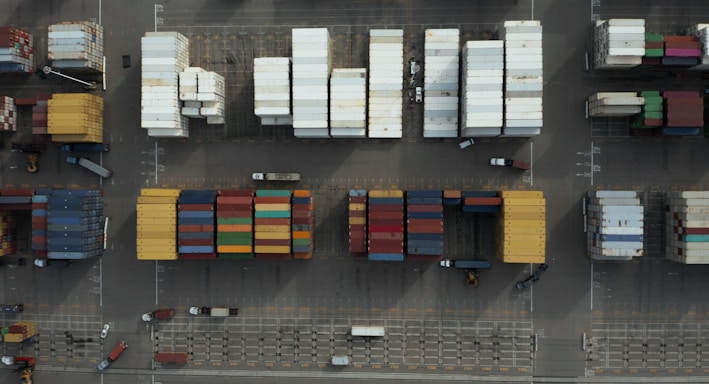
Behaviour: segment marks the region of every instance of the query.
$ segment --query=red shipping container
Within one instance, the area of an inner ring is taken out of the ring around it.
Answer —
[[[293,211],[310,211],[314,210],[314,205],[312,204],[294,204],[292,205]]]
[[[313,211],[293,211],[292,213],[292,217],[295,218],[306,218],[313,217]]]
[[[404,236],[404,234],[402,233],[384,232],[373,232],[369,234],[369,238],[373,240],[403,240]]]
[[[349,217],[365,217],[367,216],[366,211],[349,211]]]
[[[464,205],[493,205],[493,206],[502,204],[502,198],[498,197],[468,197],[464,199]]]
[[[6,189],[1,189],[0,191],[0,195],[5,196],[33,196],[34,194],[34,189],[20,189],[8,188]]]
[[[207,246],[214,245],[214,239],[178,239],[178,245],[181,246]]]
[[[213,211],[214,209],[214,205],[212,204],[178,204],[178,211]]]
[[[32,224],[33,228],[37,225],[43,224],[46,228],[47,220],[47,216],[32,216]]]
[[[15,104],[18,106],[28,106],[35,105],[37,101],[38,100],[34,97],[26,97],[22,98],[15,98]]]
[[[378,219],[374,220],[370,220],[368,221],[371,228],[372,225],[379,226],[402,226],[403,224],[403,220],[391,220]]]
[[[349,199],[349,203],[365,203],[367,202],[367,198],[365,197],[350,197]]]
[[[370,212],[368,216],[370,220],[382,219],[391,220],[403,220],[404,216],[404,212],[390,212],[386,211],[388,212]]]
[[[195,232],[201,232],[201,230],[200,225],[192,225],[180,224],[182,225],[178,225],[178,232],[188,233]]]
[[[689,235],[709,235],[709,228],[682,228],[682,232]]]
[[[431,212],[438,213],[443,212],[443,206],[441,205],[408,205],[407,207],[407,211],[410,212]]]
[[[31,238],[31,242],[37,244],[43,244],[47,242],[47,237],[45,236],[32,236]]]
[[[218,211],[217,214],[217,218],[251,218],[252,216],[252,212],[234,211]]]
[[[256,259],[267,260],[291,260],[292,258],[291,254],[289,253],[280,254],[264,253],[256,253],[255,256]]]
[[[253,206],[250,204],[217,204],[217,212],[222,211],[249,211],[249,212],[253,210]]]
[[[663,37],[663,41],[666,42],[673,42],[692,41],[697,41],[696,37],[692,36],[684,36],[668,35],[664,35]]]
[[[291,219],[287,218],[255,218],[254,220],[254,224],[257,225],[290,225],[291,223]]]
[[[663,91],[661,95],[665,98],[670,98],[677,97],[681,98],[688,97],[699,97],[699,92],[695,91]]]
[[[397,204],[369,204],[368,207],[369,212],[384,212],[388,211],[393,212],[403,212],[403,205]]]
[[[429,225],[423,224],[416,224],[407,226],[407,233],[420,233],[439,234],[443,234],[443,226],[438,224],[433,224]]]
[[[368,247],[368,253],[384,253],[403,254],[403,248],[402,246],[386,245],[380,245],[382,246],[372,247]]]
[[[254,203],[257,204],[278,204],[291,203],[291,198],[289,197],[283,196],[279,196],[277,197],[254,197]]]
[[[403,240],[396,240],[374,239],[369,238],[368,242],[368,246],[370,250],[386,249],[390,249],[397,248],[402,251],[403,247]],[[380,251],[375,251],[378,252]]]
[[[294,218],[292,224],[295,225],[314,225],[314,221],[315,222],[313,218]]]
[[[180,255],[180,259],[191,260],[199,260],[214,259],[218,258],[216,253],[183,253],[181,254]]]

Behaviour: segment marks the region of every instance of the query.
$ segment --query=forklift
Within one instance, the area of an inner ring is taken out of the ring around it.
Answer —
[[[478,284],[477,271],[474,269],[467,269],[465,270],[466,278],[466,285],[473,285],[475,288]]]

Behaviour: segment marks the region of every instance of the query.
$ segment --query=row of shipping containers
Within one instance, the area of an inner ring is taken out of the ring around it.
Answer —
[[[506,263],[545,263],[546,237],[546,201],[542,191],[502,191],[500,195],[502,199],[502,212],[498,215],[497,236],[497,258]]]
[[[62,70],[78,71],[100,73],[104,72],[104,43],[103,39],[104,31],[101,25],[91,21],[72,21],[49,25],[48,30],[48,57],[53,67]]]
[[[330,81],[330,135],[335,138],[362,138],[366,137],[367,125],[366,113],[367,89],[367,72],[366,68],[354,68],[350,69],[340,68],[333,69]]]
[[[356,257],[363,257],[367,255],[367,190],[355,189],[349,191],[348,198],[348,226],[349,250],[350,254]]]
[[[667,194],[666,205],[666,252],[667,258],[673,261],[685,264],[709,264],[709,191],[672,191]]]
[[[65,142],[74,143],[82,142],[91,143],[103,143],[103,99],[99,96],[83,93],[74,94],[54,94],[47,102],[47,133],[52,135],[50,140],[61,143]]]
[[[461,109],[462,107],[461,137],[495,137],[502,134],[503,114],[504,54],[504,40],[489,40],[487,41],[467,41],[463,49],[462,60],[462,92]]]
[[[293,129],[295,137],[306,138],[324,138],[329,137],[328,89],[331,67],[331,45],[330,36],[327,28],[293,28],[292,34],[293,120]]]
[[[408,260],[436,261],[442,257],[444,241],[443,234],[444,229],[443,216],[443,199],[441,190],[408,190],[406,193],[406,254]]]
[[[138,260],[212,259],[308,259],[312,258],[314,225],[314,203],[311,190],[254,190],[205,190],[143,189],[137,203],[137,240]]]
[[[34,73],[35,68],[33,36],[26,31],[22,29],[10,26],[0,27],[0,73]]]
[[[19,343],[32,340],[32,339],[37,333],[37,328],[35,322],[31,321],[22,321],[11,324],[10,326],[0,328],[0,334],[2,337],[2,341],[6,343]]]
[[[292,125],[293,123],[291,112],[291,59],[287,57],[263,57],[259,58],[254,58],[254,112],[261,120],[261,125]]]
[[[6,131],[15,132],[17,129],[17,111],[14,99],[10,97],[4,96],[0,96],[0,131]]]
[[[458,120],[459,110],[459,86],[460,70],[459,66],[460,44],[460,29],[426,29],[425,33],[424,46],[424,95],[423,138],[453,138],[458,137],[459,124]]]
[[[630,260],[644,255],[644,207],[641,201],[641,193],[634,191],[608,191],[601,190],[588,192],[585,204],[587,244],[587,256],[593,260],[610,260],[621,261]]]
[[[644,96],[640,96],[635,92],[600,92],[589,96],[587,103],[588,117],[620,117],[636,115],[641,113],[645,100]]]
[[[367,103],[368,111],[368,138],[401,138],[403,130],[402,124],[403,112],[402,114],[403,100],[402,91],[403,87],[402,78],[404,66],[403,50],[403,29],[371,29],[370,33],[369,48],[369,62],[368,99]]]
[[[367,256],[369,260],[386,261],[404,261],[404,192],[400,190],[372,190],[368,192],[367,208]]]

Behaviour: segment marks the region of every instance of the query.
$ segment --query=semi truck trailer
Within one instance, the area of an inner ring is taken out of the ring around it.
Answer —
[[[252,179],[256,181],[300,181],[300,173],[252,173]]]

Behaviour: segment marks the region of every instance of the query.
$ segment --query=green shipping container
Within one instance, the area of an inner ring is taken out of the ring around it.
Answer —
[[[290,197],[292,193],[292,191],[288,190],[257,190],[256,192],[256,196],[261,197]]]
[[[662,112],[663,110],[663,105],[661,104],[646,104],[643,108],[644,112]]]
[[[311,244],[311,239],[295,239],[295,238],[291,240],[294,246],[295,245],[306,246]]]
[[[255,218],[290,218],[290,211],[255,211],[254,214]]]
[[[651,119],[662,119],[663,117],[663,113],[661,112],[652,112],[648,111],[643,114],[644,118]]]
[[[250,239],[217,239],[217,245],[252,245],[254,240]]]
[[[253,220],[252,218],[221,218],[217,217],[217,223],[220,224],[252,224]]]
[[[645,41],[650,42],[663,42],[664,40],[664,35],[660,34],[650,33],[646,33],[645,36]]]
[[[642,91],[641,93],[640,91],[640,96],[645,97],[650,97],[654,96],[657,97],[661,97],[660,92],[661,91]]]
[[[648,57],[663,57],[664,55],[664,50],[662,49],[656,48],[652,48],[650,49],[646,49],[645,52],[645,56]]]

